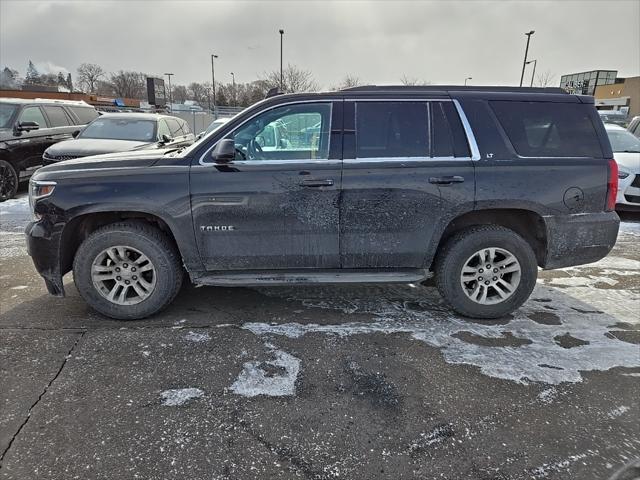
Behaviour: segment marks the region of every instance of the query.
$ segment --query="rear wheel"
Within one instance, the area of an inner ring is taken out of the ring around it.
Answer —
[[[0,160],[0,202],[13,198],[18,190],[19,180],[18,174],[12,165],[8,162],[4,160]]]
[[[448,240],[438,257],[436,263],[436,284],[442,296],[455,311],[465,316],[484,319],[497,318],[513,312],[527,300],[534,288],[537,277],[537,263],[533,250],[525,240],[513,231],[499,226],[481,226],[469,228],[458,233]]]
[[[178,253],[167,235],[152,226],[139,222],[126,222],[105,226],[91,234],[80,246],[74,260],[74,281],[78,290],[87,303],[98,312],[116,319],[140,319],[156,313],[166,307],[176,296],[181,286],[183,274]]]

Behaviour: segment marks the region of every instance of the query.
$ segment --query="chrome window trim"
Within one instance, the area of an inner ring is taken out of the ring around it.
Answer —
[[[224,164],[224,166],[245,165],[338,165],[342,163],[342,160],[334,159],[320,159],[316,160],[310,159],[297,159],[295,160],[242,160],[234,161]],[[213,164],[216,165],[223,165],[221,164]],[[205,166],[211,165],[210,163]]]
[[[344,159],[343,164],[355,164],[378,163],[389,163],[393,162],[398,163],[422,163],[429,162],[452,161],[459,161],[464,160],[469,161],[473,160],[469,157],[423,157],[374,157],[360,158]]]
[[[464,111],[458,100],[453,99],[453,101],[463,126],[471,152],[471,160],[476,161],[480,160],[481,157],[477,143],[472,129]]]
[[[218,142],[237,130],[256,117],[261,114],[280,107],[291,105],[313,103],[328,103],[330,107],[330,112],[329,116],[330,120],[330,128],[333,114],[333,102],[338,101],[342,101],[342,99],[332,98],[321,98],[323,99],[304,100],[300,100],[275,104],[267,109],[263,109],[255,113],[231,130],[223,137],[216,142],[200,156],[198,163],[203,166],[212,166],[219,165],[214,162],[210,162],[204,161],[204,158],[210,156],[210,152],[214,149]],[[329,130],[329,140],[328,151],[330,151],[331,143],[331,127]],[[283,162],[292,163],[297,160],[292,160],[286,161],[282,160]]]

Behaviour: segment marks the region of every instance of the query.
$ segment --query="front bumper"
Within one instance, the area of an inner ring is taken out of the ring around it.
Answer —
[[[42,221],[30,222],[25,229],[28,253],[31,257],[35,267],[38,272],[44,279],[48,292],[52,295],[64,298],[65,294],[60,266],[60,250],[61,232]]]
[[[601,212],[603,213],[544,216],[547,232],[547,247],[545,260],[542,267],[546,269],[561,268],[595,262],[605,257],[615,245],[619,228],[620,219],[615,212]]]

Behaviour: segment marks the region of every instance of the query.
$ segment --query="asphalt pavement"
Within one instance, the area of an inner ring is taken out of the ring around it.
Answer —
[[[595,264],[542,273],[531,299],[514,315],[492,322],[471,321],[450,313],[432,285],[373,285],[306,288],[184,288],[171,308],[146,321],[113,321],[90,310],[78,295],[70,278],[66,278],[67,299],[49,297],[26,252],[22,231],[29,215],[25,195],[0,205],[0,479],[447,479],[451,480],[606,479],[640,453],[640,219],[625,215],[617,245],[608,257]]]

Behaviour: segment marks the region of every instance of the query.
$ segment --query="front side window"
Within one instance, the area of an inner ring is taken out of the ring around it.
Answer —
[[[365,101],[356,103],[356,158],[429,157],[429,140],[428,107],[426,102],[387,102]]]
[[[45,119],[40,108],[35,106],[33,107],[28,107],[24,108],[20,115],[19,122],[29,122],[27,121],[36,122],[40,128],[46,128],[47,124]]]
[[[236,160],[311,160],[328,159],[331,111],[331,103],[309,103],[283,106],[264,112],[229,134],[227,138],[233,138],[236,146]]]
[[[175,138],[183,135],[180,125],[176,119],[172,118],[166,118],[166,121],[168,125],[171,132],[171,133],[170,137]]]
[[[79,138],[112,139],[126,140],[146,142],[152,142],[156,137],[156,121],[126,118],[109,118],[99,117],[88,125],[79,136]]]
[[[0,128],[9,128],[10,122],[18,107],[14,104],[0,103]]]
[[[158,139],[161,140],[163,139],[163,135],[165,135],[168,137],[172,138],[173,136],[168,126],[164,119],[160,119],[158,122]]]
[[[492,101],[490,104],[518,155],[525,157],[585,157],[602,158],[602,152],[596,131],[590,117],[591,105],[568,103],[505,101]]]
[[[72,125],[70,121],[62,107],[56,106],[44,106],[44,109],[48,117],[52,127],[60,127]]]

